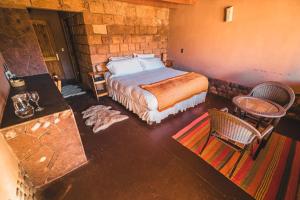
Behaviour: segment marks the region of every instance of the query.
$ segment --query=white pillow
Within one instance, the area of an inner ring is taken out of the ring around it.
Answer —
[[[140,62],[143,69],[144,70],[151,70],[160,68],[164,68],[165,66],[159,58],[139,58],[139,62]]]
[[[155,54],[138,54],[134,53],[134,55],[133,53],[134,57],[143,58],[154,58],[155,56]]]
[[[120,60],[129,59],[133,57],[131,56],[124,56],[122,57],[111,57],[110,56],[109,61],[113,61]]]
[[[138,60],[134,58],[129,58],[131,59],[126,59],[111,61],[107,64],[107,67],[114,77],[119,76],[131,74],[136,73],[143,71],[143,69],[140,64]]]

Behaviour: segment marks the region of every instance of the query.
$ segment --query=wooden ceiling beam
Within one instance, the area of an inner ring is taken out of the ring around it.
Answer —
[[[158,0],[160,1],[172,3],[179,4],[186,4],[190,5],[195,3],[196,0]]]
[[[181,4],[188,5],[194,4],[195,0],[118,0],[121,1],[131,3],[145,5],[153,6],[158,7],[163,7],[174,8]]]

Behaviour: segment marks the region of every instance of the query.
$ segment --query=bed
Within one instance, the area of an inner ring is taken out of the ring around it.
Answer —
[[[150,92],[146,90],[141,88],[141,85],[155,83],[157,82],[186,74],[187,72],[165,67],[161,67],[156,69],[144,70],[134,73],[115,77],[112,72],[106,72],[105,77],[107,85],[107,89],[110,97],[114,100],[117,101],[123,105],[129,110],[138,115],[141,119],[145,121],[149,124],[156,123],[160,123],[162,119],[168,117],[169,115],[178,113],[180,111],[184,111],[187,109],[205,101],[207,90],[203,91],[177,103],[171,107],[168,108],[161,111],[159,111],[157,98]],[[204,81],[208,84],[206,76]]]

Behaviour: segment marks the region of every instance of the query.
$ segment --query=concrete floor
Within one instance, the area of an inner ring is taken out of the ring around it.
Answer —
[[[68,98],[68,101],[73,109],[77,122],[86,154],[89,160],[88,164],[60,179],[46,186],[40,193],[41,197],[45,199],[85,199],[92,200],[96,199],[115,200],[140,199],[144,200],[157,199],[167,200],[182,199],[196,200],[203,199],[252,199],[251,197],[197,156],[170,137],[175,133],[197,117],[206,112],[207,108],[218,108],[227,107],[232,108],[231,102],[224,98],[211,95],[208,95],[206,102],[184,112],[170,117],[166,119],[160,124],[151,126],[142,121],[134,114],[125,109],[123,106],[107,97],[102,98],[99,103],[104,105],[109,105],[125,114],[129,116],[129,119],[113,125],[107,129],[96,134],[92,133],[91,128],[85,126],[84,122],[81,118],[80,112],[89,107],[98,103],[90,94],[85,94],[80,96]],[[299,133],[300,127],[299,122],[287,119],[283,119],[278,126],[278,131],[299,140]]]

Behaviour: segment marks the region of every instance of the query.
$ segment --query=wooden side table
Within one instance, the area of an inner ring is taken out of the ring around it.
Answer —
[[[284,108],[278,104],[269,100],[250,96],[245,96],[241,95],[243,96],[238,96],[234,97],[232,101],[237,107],[237,108],[258,118],[258,120],[256,124],[256,128],[258,129],[263,119],[270,119],[275,120],[272,122],[272,126],[268,126],[267,129],[269,128],[273,130],[276,125],[281,117],[285,116],[286,112]],[[263,139],[260,143],[253,157],[255,159],[261,150],[266,144],[270,138],[273,132],[272,130],[268,135],[265,135]]]
[[[95,96],[99,101],[99,98],[103,96],[107,96],[108,94],[107,90],[106,89],[106,81],[104,77],[104,73],[107,71],[102,71],[104,72],[90,72],[89,75],[91,77],[93,85],[93,91]]]
[[[164,63],[166,67],[172,67],[173,65],[173,61],[171,60],[166,60]]]

